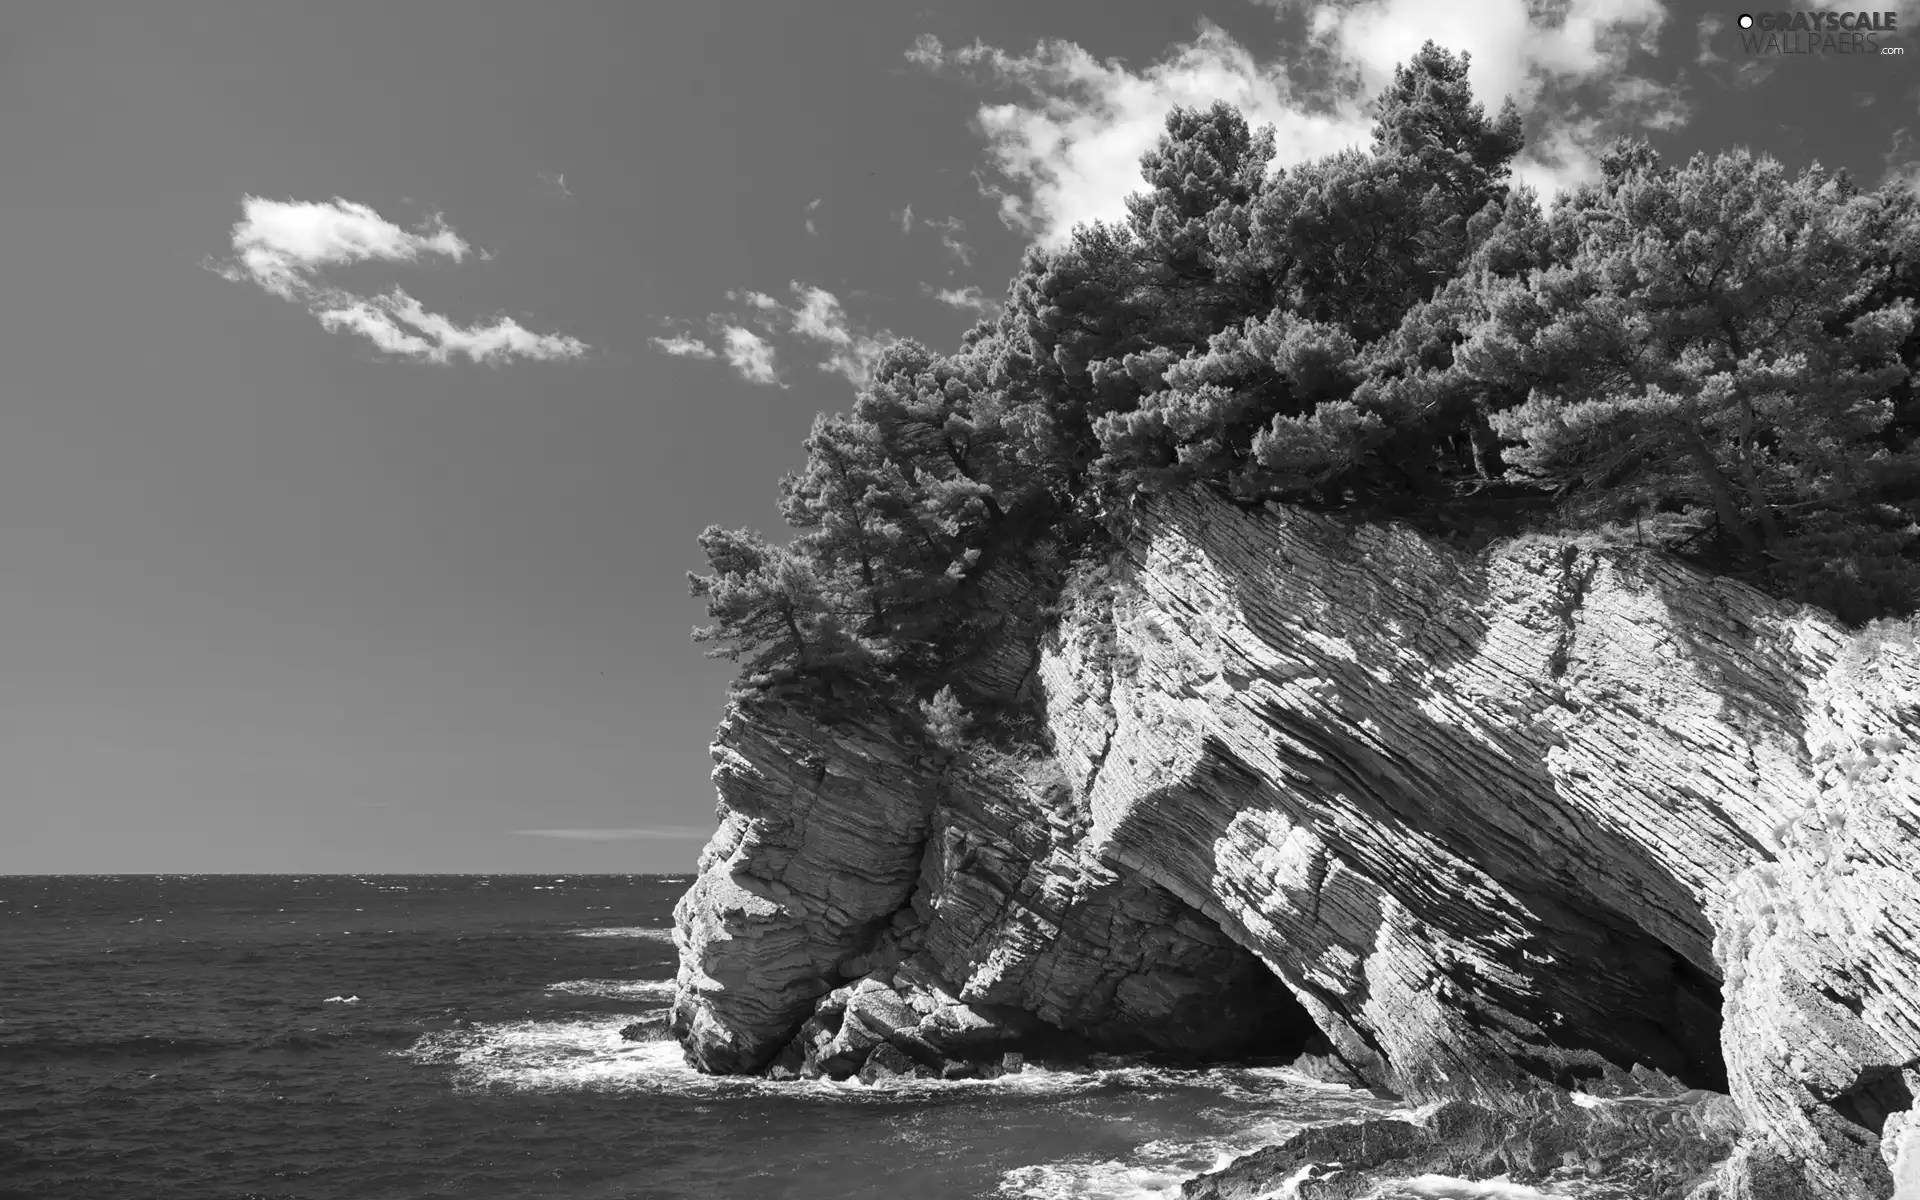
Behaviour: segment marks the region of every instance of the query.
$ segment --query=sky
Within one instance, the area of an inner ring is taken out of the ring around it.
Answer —
[[[1592,175],[1594,152],[1617,133],[1641,133],[1670,158],[1746,145],[1799,168],[1816,159],[1872,183],[1913,179],[1920,154],[1920,62],[1892,56],[1748,54],[1734,11],[1637,0],[1365,0],[1115,4],[1110,0],[774,2],[110,3],[18,0],[0,7],[0,794],[0,873],[688,871],[714,822],[708,747],[731,673],[687,637],[703,615],[685,587],[704,525],[776,527],[775,492],[817,411],[846,409],[877,348],[900,336],[946,350],[1004,290],[1025,246],[1056,243],[1078,222],[1117,215],[1170,106],[1226,99],[1275,128],[1282,165],[1367,142],[1367,99],[1426,38],[1474,54],[1474,86],[1491,107],[1512,94],[1529,118],[1522,178],[1546,195]]]

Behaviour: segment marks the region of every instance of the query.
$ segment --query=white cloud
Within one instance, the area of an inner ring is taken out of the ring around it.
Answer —
[[[1516,176],[1549,194],[1590,175],[1598,148],[1615,133],[1684,121],[1685,107],[1674,89],[1625,73],[1630,48],[1649,49],[1666,15],[1661,0],[1462,0],[1439,6],[1428,0],[1266,0],[1301,42],[1295,69],[1280,60],[1263,61],[1219,27],[1203,20],[1194,39],[1138,71],[1118,59],[1101,61],[1071,41],[1044,41],[1027,55],[976,44],[951,50],[929,35],[921,37],[905,56],[922,67],[976,71],[1017,95],[1010,101],[982,104],[975,119],[987,142],[989,177],[976,176],[982,194],[996,202],[1002,222],[1056,245],[1079,223],[1122,217],[1124,196],[1141,189],[1137,159],[1155,144],[1173,105],[1204,107],[1221,99],[1239,108],[1252,124],[1276,127],[1276,165],[1294,164],[1371,141],[1372,100],[1427,39],[1472,55],[1474,92],[1492,111],[1510,94],[1529,115],[1530,148],[1516,165]],[[1592,104],[1579,103],[1578,88],[1596,92]]]
[[[478,363],[516,357],[540,360],[575,358],[586,352],[585,344],[564,335],[536,335],[503,315],[490,324],[463,326],[426,308],[398,287],[380,296],[363,296],[319,281],[323,268],[369,261],[413,263],[430,254],[461,262],[476,250],[435,214],[415,233],[386,220],[370,207],[338,198],[326,203],[269,200],[249,195],[242,200],[243,218],[231,228],[232,257],[207,264],[225,279],[253,283],[270,294],[306,306],[326,330],[357,333],[388,354],[445,364],[460,354]]]
[[[727,325],[722,328],[724,353],[729,365],[750,382],[782,386],[775,367],[773,346],[750,330],[737,325]]]
[[[819,208],[823,198],[816,198],[807,205],[805,210],[807,214],[804,223],[807,234],[818,237],[818,230],[812,214]]]
[[[1053,244],[1063,240],[1076,224],[1123,215],[1123,197],[1140,189],[1138,158],[1157,141],[1167,112],[1175,105],[1206,106],[1219,99],[1238,106],[1255,124],[1274,123],[1280,131],[1280,157],[1284,162],[1316,157],[1364,140],[1368,124],[1355,104],[1351,113],[1312,112],[1296,99],[1282,67],[1262,64],[1220,28],[1204,23],[1193,43],[1176,48],[1170,57],[1137,73],[1118,60],[1101,62],[1076,44],[1058,40],[1042,42],[1031,55],[1015,55],[979,44],[947,52],[933,38],[922,38],[908,57],[983,70],[1002,84],[1026,93],[1024,101],[982,105],[976,119],[987,140],[990,166],[1000,179],[977,177],[981,192],[997,202],[1003,223]]]
[[[345,326],[370,337],[381,349],[443,363],[460,353],[477,362],[514,357],[542,360],[572,358],[584,353],[586,347],[575,339],[557,335],[536,335],[504,315],[489,325],[461,326],[442,315],[428,311],[416,300],[397,288],[383,296],[355,299],[345,310],[331,309],[317,313],[322,324],[330,328]],[[398,330],[395,322],[411,327],[415,334]],[[388,329],[378,333],[372,332],[383,321]]]
[[[795,302],[789,305],[756,290],[736,289],[725,293],[728,300],[745,311],[710,314],[707,324],[719,333],[726,361],[748,382],[788,386],[779,379],[776,354],[786,352],[814,356],[817,370],[841,375],[856,386],[863,386],[880,354],[894,338],[885,330],[874,332],[854,326],[835,294],[794,280],[789,284]],[[653,343],[666,353],[697,357],[715,357],[705,345],[687,335],[671,338],[655,338]],[[793,344],[778,352],[773,336]]]
[[[566,177],[564,173],[544,172],[538,172],[538,179],[543,183],[554,189],[564,198],[570,200],[574,198],[566,183]]]
[[[243,217],[232,229],[233,260],[222,265],[222,273],[232,280],[250,280],[273,294],[293,301],[309,284],[309,278],[318,268],[371,260],[412,263],[424,253],[439,254],[460,262],[473,248],[445,225],[438,213],[429,218],[421,233],[412,233],[384,219],[370,207],[336,198],[330,203],[275,201],[249,195],[242,198]]]
[[[971,266],[973,261],[973,251],[971,246],[959,239],[958,234],[964,227],[964,223],[958,218],[950,216],[941,220],[923,219],[922,225],[941,231],[941,242],[948,252],[960,261],[962,265]]]
[[[963,288],[934,289],[929,285],[923,285],[927,294],[933,298],[956,309],[979,312],[984,314],[998,311],[1001,301],[985,296],[979,287],[971,285]]]
[[[629,840],[705,840],[711,836],[712,829],[682,826],[619,828],[526,829],[514,831],[515,835],[565,840],[604,841]]]
[[[374,343],[377,348],[394,354],[417,357],[430,357],[435,349],[426,339],[403,331],[390,315],[367,300],[356,299],[342,307],[322,309],[315,313],[320,323],[331,332],[346,330],[358,333]]]
[[[689,335],[682,334],[669,338],[653,338],[649,340],[664,352],[670,355],[703,359],[712,359],[717,357],[717,353],[703,342]]]
[[[1725,24],[1721,16],[1710,14],[1703,17],[1698,28],[1698,49],[1696,62],[1702,66],[1726,61],[1713,49],[1713,41],[1721,31]]]
[[[903,235],[911,232],[914,223],[913,206],[909,203],[900,212],[893,214],[900,224],[900,228]]]
[[[790,285],[800,304],[789,311],[792,334],[823,344],[829,348],[829,357],[818,365],[819,369],[842,375],[857,387],[864,384],[891,335],[856,334],[851,328],[839,301],[832,293],[794,281]]]
[[[1920,150],[1916,145],[1917,138],[1908,127],[1900,127],[1895,130],[1889,146],[1882,156],[1884,171],[1881,183],[1903,186],[1920,194],[1920,158],[1915,157]]]

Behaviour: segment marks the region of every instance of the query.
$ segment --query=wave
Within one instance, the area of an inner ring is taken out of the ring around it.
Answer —
[[[1082,1159],[1018,1167],[1003,1174],[996,1195],[1007,1200],[1172,1200],[1182,1194],[1182,1183],[1198,1174],[1224,1167],[1238,1156],[1292,1134],[1301,1124],[1277,1119],[1250,1123],[1233,1137],[1195,1141],[1155,1141],[1138,1146],[1130,1159]]]
[[[1236,1138],[1187,1143],[1151,1142],[1138,1148],[1131,1160],[1074,1160],[1016,1168],[1003,1174],[996,1195],[1004,1200],[1170,1200],[1181,1195],[1182,1183],[1198,1174],[1220,1169],[1240,1155],[1284,1138],[1300,1125],[1272,1122],[1255,1126]],[[1575,1200],[1602,1195],[1573,1185],[1554,1184],[1555,1190],[1545,1191],[1501,1177],[1479,1182],[1448,1176],[1424,1175],[1382,1183],[1362,1200]],[[1299,1184],[1326,1169],[1312,1163],[1265,1196],[1264,1200],[1297,1200]]]
[[[576,929],[571,931],[573,936],[591,938],[619,938],[671,942],[673,937],[673,927],[612,926],[606,927]]]
[[[580,979],[547,984],[545,991],[601,998],[658,1002],[665,1003],[673,1000],[676,986],[673,980],[630,981],[626,980]]]
[[[1153,1165],[1108,1160],[1096,1162],[1074,1162],[1024,1167],[1005,1173],[995,1195],[1010,1200],[1164,1200],[1180,1196],[1182,1182],[1204,1169],[1171,1170]]]
[[[1042,1096],[1126,1090],[1147,1091],[1202,1087],[1220,1101],[1304,1103],[1323,1118],[1382,1114],[1391,1106],[1366,1094],[1312,1080],[1280,1067],[1174,1068],[1114,1058],[1097,1065],[1051,1065],[1029,1062],[1023,1071],[990,1079],[940,1081],[902,1078],[866,1085],[856,1079],[777,1082],[755,1077],[705,1075],[689,1066],[678,1043],[670,1040],[635,1042],[622,1038],[620,1030],[649,1014],[630,1013],[490,1023],[423,1034],[411,1047],[394,1052],[422,1064],[449,1067],[456,1090],[606,1090],[704,1098],[761,1094],[793,1101],[870,1102],[934,1101],[969,1092]],[[1283,1130],[1254,1126],[1249,1148],[1285,1136]],[[626,986],[669,988],[660,981]],[[567,986],[615,982],[582,980]]]
[[[1502,1177],[1484,1181],[1470,1181],[1449,1176],[1423,1175],[1389,1184],[1380,1194],[1380,1200],[1576,1200],[1577,1193],[1565,1191],[1542,1191],[1527,1185],[1511,1182]]]

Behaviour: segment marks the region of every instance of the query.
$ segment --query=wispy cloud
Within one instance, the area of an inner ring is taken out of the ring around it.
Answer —
[[[900,230],[903,235],[911,232],[914,222],[913,206],[909,203],[900,212],[893,214],[900,224]]]
[[[957,309],[985,314],[997,311],[1001,302],[985,295],[979,287],[970,285],[963,288],[936,289],[929,285],[923,285],[926,294],[939,301]]]
[[[559,173],[542,171],[538,173],[538,179],[561,196],[569,200],[574,199],[573,194],[567,187],[565,173]]]
[[[717,357],[716,351],[698,339],[686,334],[682,334],[667,338],[651,338],[651,342],[665,353],[676,356],[703,359],[712,359]]]
[[[662,826],[658,827],[618,828],[527,829],[514,831],[515,835],[565,840],[592,841],[653,840],[705,840],[712,835],[712,829],[686,826]]]
[[[1716,52],[1713,45],[1714,40],[1724,27],[1724,20],[1717,14],[1708,14],[1701,19],[1697,34],[1698,39],[1696,61],[1699,65],[1707,65],[1725,61],[1724,57]]]
[[[433,256],[461,263],[470,255],[488,257],[454,232],[436,212],[413,232],[386,220],[368,206],[336,198],[329,202],[275,201],[249,195],[242,200],[243,217],[231,229],[232,256],[208,261],[208,267],[228,280],[253,283],[271,295],[305,306],[328,331],[357,333],[388,354],[443,364],[462,354],[476,363],[518,358],[550,360],[580,357],[588,347],[569,336],[535,334],[503,315],[490,322],[464,326],[428,309],[398,287],[378,295],[361,295],[323,282],[320,277],[325,268],[364,262],[413,263]]]
[[[790,284],[800,303],[789,310],[794,334],[824,346],[827,350],[827,360],[817,364],[819,369],[840,374],[857,387],[866,383],[875,362],[892,336],[856,333],[851,327],[839,300],[831,293],[819,288],[802,285],[796,281]]]
[[[1627,72],[1630,51],[1649,50],[1666,16],[1661,0],[1465,0],[1438,6],[1427,0],[1262,0],[1307,37],[1290,62],[1260,58],[1218,26],[1202,20],[1193,39],[1139,70],[1117,59],[1101,61],[1072,41],[1043,41],[1029,54],[1014,53],[980,43],[951,49],[930,35],[921,37],[905,56],[920,67],[969,74],[1014,94],[1008,101],[981,104],[975,119],[987,142],[988,172],[975,175],[982,194],[995,202],[1002,222],[1048,243],[1060,243],[1078,223],[1123,216],[1123,197],[1139,189],[1138,157],[1155,143],[1173,105],[1204,107],[1219,99],[1234,104],[1255,124],[1276,127],[1276,166],[1294,164],[1370,141],[1373,98],[1427,39],[1472,55],[1475,94],[1492,109],[1509,94],[1528,112],[1530,147],[1515,169],[1520,178],[1548,194],[1597,174],[1597,150],[1618,133],[1683,122],[1688,108],[1679,90]]]
[[[768,294],[749,289],[734,289],[725,294],[738,311],[710,314],[706,322],[720,340],[720,354],[742,378],[754,383],[785,386],[777,366],[776,336],[787,344],[784,353],[813,358],[817,370],[841,375],[856,386],[864,385],[883,348],[895,339],[888,330],[871,331],[852,322],[838,297],[825,289],[791,281],[792,303],[783,302]],[[706,343],[685,334],[651,340],[665,353],[694,357],[716,357]]]
[[[809,235],[818,236],[818,230],[812,214],[818,210],[823,198],[816,198],[806,206],[805,229]]]
[[[964,266],[971,266],[973,261],[973,248],[959,239],[958,233],[966,227],[958,217],[949,216],[940,220],[926,219],[922,221],[922,225],[940,231],[942,246]]]
[[[1920,193],[1920,139],[1916,139],[1913,130],[1907,127],[1899,127],[1894,132],[1889,146],[1882,156],[1883,167],[1882,184],[1895,184]]]

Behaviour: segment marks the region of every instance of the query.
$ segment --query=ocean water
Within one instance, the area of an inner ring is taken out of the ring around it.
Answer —
[[[719,1197],[849,1200],[867,1197],[1131,1200],[1179,1195],[1179,1181],[1309,1123],[1393,1111],[1385,1101],[1272,1069],[1171,1070],[1115,1059],[1100,1066],[1043,1064],[998,1080],[869,1088],[856,1083],[783,1084],[699,1076],[671,1042],[623,1042],[619,1029],[668,1005],[675,963],[670,910],[688,878],[651,876],[0,877],[0,1200],[395,1200],[515,1198],[618,1200]],[[1560,1192],[1425,1177],[1384,1188],[1384,1197],[1535,1198]]]

